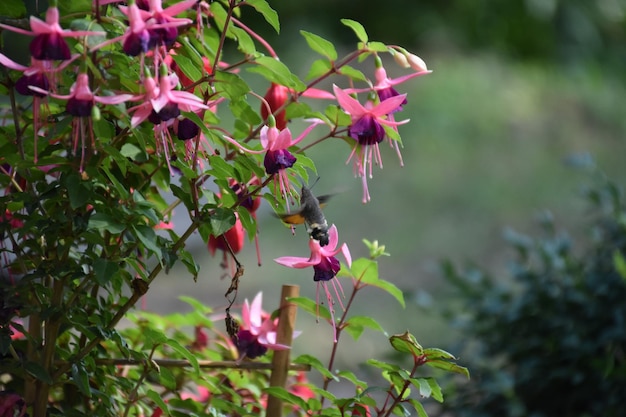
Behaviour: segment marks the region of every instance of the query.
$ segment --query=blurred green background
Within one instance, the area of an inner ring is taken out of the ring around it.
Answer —
[[[626,2],[619,0],[517,0],[399,1],[337,1],[295,2],[283,0],[270,2],[281,18],[282,31],[277,37],[261,19],[251,24],[273,41],[282,60],[303,78],[315,57],[297,31],[303,29],[331,39],[340,50],[354,47],[353,33],[338,21],[346,17],[364,23],[371,39],[401,45],[424,59],[433,73],[404,84],[398,89],[408,93],[409,103],[398,117],[410,118],[412,123],[400,127],[405,167],[399,167],[394,151],[383,145],[384,170],[374,169],[374,178],[369,181],[372,200],[367,206],[360,203],[361,181],[353,177],[347,145],[338,140],[313,149],[308,154],[316,163],[321,177],[314,191],[320,194],[338,192],[325,211],[329,221],[338,225],[341,240],[348,243],[355,258],[368,254],[360,239],[379,240],[392,255],[381,260],[380,275],[406,291],[408,306],[403,311],[394,300],[374,288],[364,291],[353,312],[373,315],[390,334],[410,330],[424,346],[452,346],[457,335],[435,311],[451,301],[438,264],[445,258],[457,262],[473,261],[496,271],[504,269],[513,252],[503,244],[502,231],[507,226],[526,231],[535,229],[534,217],[546,209],[555,215],[557,227],[567,227],[572,234],[583,233],[587,204],[579,196],[580,188],[591,180],[588,171],[579,168],[592,162],[614,178],[622,179],[626,128],[624,71],[626,66],[625,29]],[[300,284],[302,293],[315,296],[311,270],[287,270],[271,260],[284,255],[307,256],[306,232],[299,228],[295,237],[272,216],[268,206],[258,211],[263,268],[257,268],[253,244],[247,245],[240,257],[247,269],[242,281],[240,297],[252,298],[257,290],[264,289],[266,309],[277,305],[281,284]],[[227,280],[217,285],[223,272],[218,258],[212,259],[198,238],[191,249],[201,262],[202,271],[197,284],[182,270],[173,271],[168,278],[153,284],[158,293],[148,297],[147,308],[186,309],[185,303],[170,303],[179,293],[189,294],[214,305],[223,304]],[[294,345],[295,354],[309,352],[316,346],[322,359],[331,342],[331,329],[301,312],[297,327],[305,331]],[[368,333],[356,344],[346,339],[339,356],[343,364],[355,364],[387,349],[385,336]],[[384,63],[391,77],[408,73],[386,56]]]

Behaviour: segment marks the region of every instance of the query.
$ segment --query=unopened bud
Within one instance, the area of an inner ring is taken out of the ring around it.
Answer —
[[[406,57],[408,60],[410,67],[417,71],[421,72],[424,71],[428,71],[427,65],[426,64],[421,58],[416,55],[409,53]]]
[[[395,52],[392,53],[393,58],[398,65],[403,68],[408,68],[411,66],[410,65],[407,58],[403,54]]]
[[[98,107],[99,106],[94,105],[91,109],[91,117],[93,121],[99,121],[101,118],[101,113]]]

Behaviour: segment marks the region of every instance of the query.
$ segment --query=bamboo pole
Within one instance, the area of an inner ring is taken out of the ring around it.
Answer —
[[[297,297],[299,294],[299,287],[294,285],[283,285],[281,295],[279,319],[277,331],[277,338],[276,342],[284,345],[291,346],[295,325],[297,309],[296,305],[287,301],[288,297]],[[290,366],[290,349],[274,351],[272,362],[272,371],[270,377],[270,386],[275,387],[285,387]],[[282,399],[269,395],[266,416],[269,417],[282,417]]]

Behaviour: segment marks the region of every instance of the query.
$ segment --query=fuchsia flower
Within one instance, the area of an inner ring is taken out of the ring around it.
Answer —
[[[249,305],[247,298],[244,302],[242,310],[242,323],[236,337],[233,341],[237,347],[241,356],[252,359],[264,355],[268,349],[277,350],[283,350],[290,349],[289,346],[276,343],[276,332],[278,324],[278,319],[272,319],[270,315],[266,313],[262,310],[262,294],[260,291]]]
[[[263,150],[251,150],[244,147],[232,138],[225,136],[224,139],[241,149],[252,154],[259,154],[265,152],[264,165],[266,172],[271,175],[277,174],[279,186],[280,194],[286,198],[289,193],[291,185],[287,174],[286,169],[292,167],[297,159],[287,148],[295,145],[305,138],[316,125],[323,122],[317,119],[311,119],[312,124],[306,128],[300,136],[293,140],[290,130],[287,128],[282,131],[275,127],[266,125],[261,128],[260,135],[260,140]]]
[[[335,303],[327,283],[332,282],[334,292],[341,306],[341,298],[339,292],[343,293],[341,285],[337,280],[333,280],[340,269],[340,263],[336,256],[341,251],[349,268],[351,265],[351,255],[348,247],[345,242],[337,249],[339,239],[336,226],[332,225],[329,229],[329,241],[328,245],[321,247],[319,241],[313,239],[309,239],[309,245],[311,254],[309,258],[287,256],[275,259],[275,262],[291,268],[304,268],[313,267],[314,271],[314,275],[313,279],[318,283],[316,298],[319,306],[319,287],[322,286],[324,290],[328,304],[335,337],[336,341],[336,333],[333,304]]]
[[[0,27],[14,32],[34,37],[29,46],[30,51],[33,58],[39,60],[67,60],[71,58],[71,54],[67,43],[64,38],[67,37],[77,37],[93,35],[105,35],[105,32],[79,31],[75,31],[63,30],[59,23],[59,12],[55,2],[51,2],[52,5],[47,9],[45,22],[34,16],[30,16],[30,21],[31,31],[25,30],[2,24],[0,24]]]
[[[178,77],[174,74],[167,74],[167,68],[162,66],[158,84],[155,79],[148,74],[145,77],[143,83],[145,91],[144,95],[136,98],[144,101],[142,103],[129,109],[129,113],[133,113],[131,120],[131,127],[135,128],[148,118],[153,124],[158,124],[162,122],[167,122],[177,117],[181,111],[192,112],[209,108],[199,97],[189,92],[181,91],[175,89],[178,83]]]
[[[129,56],[136,56],[163,43],[169,46],[174,42],[178,34],[177,27],[193,23],[190,19],[172,17],[196,4],[194,0],[188,0],[176,4],[163,10],[160,1],[151,1],[149,5],[144,5],[135,1],[130,1],[128,6],[119,6],[120,11],[127,17],[129,26],[123,35],[106,41],[96,46],[92,50],[98,49],[116,42],[122,42],[123,51]]]
[[[388,98],[376,105],[370,102],[365,106],[346,92],[333,84],[333,89],[338,102],[342,109],[351,116],[352,123],[349,128],[349,134],[356,142],[348,161],[356,154],[354,165],[355,174],[362,178],[363,188],[363,203],[369,201],[370,197],[367,185],[367,176],[372,176],[372,162],[382,167],[382,161],[378,145],[385,137],[384,125],[394,128],[402,124],[408,123],[409,119],[398,122],[389,120],[388,115],[398,109],[404,102],[406,98],[406,94],[399,95]]]
[[[79,73],[76,82],[70,87],[70,94],[66,95],[62,95],[48,92],[32,86],[30,88],[35,91],[41,93],[46,93],[53,97],[63,100],[67,100],[66,109],[68,113],[74,117],[72,124],[73,146],[74,155],[77,153],[79,138],[81,143],[81,157],[80,170],[82,173],[86,149],[86,143],[85,136],[90,135],[92,148],[95,148],[91,116],[93,107],[97,103],[112,105],[123,103],[133,98],[132,94],[119,94],[111,96],[96,96],[92,91],[89,85],[89,76],[85,73]]]

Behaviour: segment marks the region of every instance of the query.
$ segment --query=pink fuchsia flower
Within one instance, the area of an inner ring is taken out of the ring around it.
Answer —
[[[63,30],[59,23],[59,12],[55,2],[51,2],[51,6],[47,9],[45,22],[34,16],[30,16],[30,21],[31,31],[25,30],[2,24],[0,24],[0,27],[14,32],[34,37],[29,46],[32,57],[38,60],[67,60],[71,58],[71,54],[67,43],[64,38],[67,37],[77,37],[93,35],[105,35],[105,32],[81,31],[75,31]]]
[[[311,252],[310,258],[285,256],[275,259],[275,262],[291,268],[304,268],[313,267],[314,271],[314,281],[318,283],[316,298],[319,307],[319,289],[322,285],[328,303],[334,334],[336,342],[336,331],[333,306],[335,303],[328,285],[331,282],[339,303],[342,306],[340,292],[344,294],[341,285],[337,280],[333,280],[340,269],[340,263],[336,256],[337,254],[342,253],[349,268],[351,265],[351,255],[348,246],[344,242],[338,249],[337,247],[339,240],[336,226],[332,225],[329,229],[329,241],[328,245],[321,247],[319,241],[313,239],[309,239],[309,245]]]
[[[27,416],[27,405],[24,399],[20,395],[6,391],[2,391],[4,392],[0,392],[0,417],[20,417]]]
[[[252,154],[259,154],[265,152],[264,165],[266,172],[271,175],[277,174],[280,193],[286,198],[290,191],[290,182],[287,174],[286,169],[292,167],[297,159],[288,149],[288,148],[297,144],[305,138],[315,126],[323,122],[318,119],[311,119],[312,124],[305,129],[302,134],[295,139],[292,138],[292,134],[288,128],[281,130],[273,126],[262,126],[260,133],[260,141],[263,149],[258,151],[247,149],[233,139],[225,136],[224,139],[241,149]]]
[[[376,83],[374,86],[374,90],[376,91],[381,102],[393,97],[399,96],[401,94],[393,87],[415,77],[425,75],[433,72],[425,69],[425,65],[418,71],[404,76],[393,79],[388,78],[386,71],[382,64],[381,60],[377,56],[375,73]],[[389,138],[390,145],[395,148],[401,166],[403,166],[403,162],[399,146],[400,146],[399,141]],[[395,109],[390,112],[387,116],[389,121],[395,122],[394,113],[402,110],[402,106],[407,103],[406,97],[405,100]]]
[[[131,100],[134,97],[130,94],[119,94],[111,96],[96,96],[92,91],[89,85],[89,76],[85,73],[80,73],[77,78],[76,82],[70,87],[70,94],[64,95],[49,93],[35,87],[30,87],[35,91],[42,93],[47,93],[51,96],[63,100],[67,100],[66,110],[70,115],[74,116],[72,123],[73,147],[74,154],[77,154],[79,139],[81,143],[81,155],[80,170],[82,173],[86,149],[86,135],[90,135],[92,148],[95,148],[95,140],[93,134],[93,129],[91,116],[93,108],[96,103],[115,105]]]
[[[385,138],[386,134],[383,126],[389,126],[393,128],[409,122],[408,119],[398,122],[389,120],[388,115],[397,109],[406,100],[406,94],[391,97],[375,105],[370,102],[365,106],[346,92],[333,84],[333,89],[338,102],[342,109],[351,116],[352,123],[348,130],[349,136],[353,138],[356,142],[348,161],[356,154],[354,166],[355,174],[362,178],[363,188],[363,203],[369,201],[370,197],[367,185],[367,176],[372,177],[372,163],[378,164],[382,169],[382,161],[378,144]]]
[[[175,89],[178,83],[178,77],[174,74],[167,74],[167,67],[162,66],[158,84],[155,79],[146,73],[143,83],[145,92],[144,95],[136,98],[143,101],[140,105],[130,108],[128,112],[133,113],[131,120],[131,127],[135,128],[140,124],[147,119],[156,124],[169,121],[179,115],[181,111],[192,112],[208,109],[207,105],[203,103],[202,99],[189,92],[181,91]]]
[[[276,332],[278,325],[278,319],[272,319],[270,314],[265,313],[262,309],[262,293],[258,292],[250,305],[245,299],[242,309],[242,323],[236,337],[233,341],[240,352],[240,356],[252,359],[264,355],[268,349],[277,350],[284,350],[291,348],[286,345],[276,343]]]
[[[162,6],[162,0],[149,0],[149,11],[144,18],[156,22],[154,28],[149,28],[150,36],[150,47],[158,46],[162,43],[166,46],[171,46],[174,42],[178,34],[177,27],[193,23],[191,19],[173,17],[193,7],[197,4],[197,0],[185,0],[174,4],[164,9]]]

